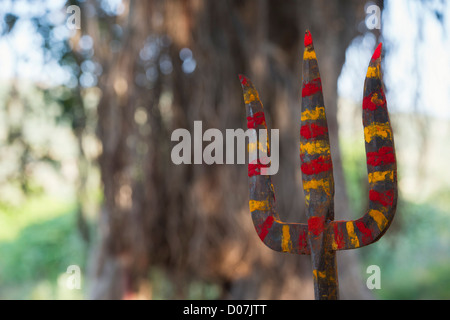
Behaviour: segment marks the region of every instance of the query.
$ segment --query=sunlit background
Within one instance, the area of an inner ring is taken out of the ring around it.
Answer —
[[[85,285],[80,291],[67,288],[68,266],[75,265],[86,271],[103,197],[99,168],[96,161],[103,149],[96,132],[97,118],[96,108],[102,93],[97,85],[104,68],[95,58],[93,39],[87,34],[81,35],[78,30],[70,30],[66,24],[68,16],[66,1],[1,1],[0,10],[0,299],[86,299]],[[382,290],[373,291],[376,297],[384,299],[450,299],[450,171],[448,167],[450,152],[450,4],[445,1],[427,1],[385,0],[382,14],[381,33],[384,53],[383,72],[397,153],[400,195],[396,224],[376,245],[361,249],[361,276],[367,278],[365,267],[372,264],[380,265],[382,273]],[[364,142],[362,138],[361,103],[367,64],[378,41],[373,33],[367,32],[353,40],[346,52],[346,59],[338,83],[338,117],[344,169],[351,207],[355,213],[364,211],[364,190],[360,187],[366,177]],[[158,76],[158,72],[169,75],[173,70],[170,56],[162,56],[157,65],[135,79],[136,83],[144,84]],[[197,62],[188,48],[179,52],[183,70],[187,75],[196,71]],[[98,1],[105,13],[113,16],[123,14],[124,6],[120,0]],[[156,49],[150,40],[142,49],[140,56],[143,61],[150,60]],[[145,110],[138,108],[134,115],[136,122],[144,124],[148,118]],[[114,86],[118,92],[124,84],[116,82]],[[116,32],[120,34],[122,29],[117,25]]]

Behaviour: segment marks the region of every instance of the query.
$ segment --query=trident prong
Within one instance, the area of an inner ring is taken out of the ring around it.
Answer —
[[[363,105],[363,121],[369,184],[369,202],[368,209],[364,216],[357,220],[347,221],[334,221],[334,187],[333,170],[321,81],[318,64],[310,32],[306,30],[304,43],[302,91],[302,106],[300,136],[300,153],[303,187],[305,196],[307,223],[287,223],[280,221],[275,209],[275,192],[269,175],[262,175],[265,165],[257,158],[249,163],[248,168],[250,199],[249,204],[253,222],[260,239],[270,248],[276,251],[311,255],[312,261],[315,295],[315,299],[338,299],[339,295],[336,259],[336,251],[357,248],[368,245],[378,240],[386,231],[394,218],[397,200],[397,175],[395,149],[380,69],[382,44],[378,45],[371,59],[365,81]],[[258,93],[251,82],[247,77],[240,75],[247,113],[247,129],[256,129],[255,133],[261,129],[267,130],[263,108]],[[265,141],[256,140],[254,148],[262,153],[269,152],[269,143],[265,134]]]

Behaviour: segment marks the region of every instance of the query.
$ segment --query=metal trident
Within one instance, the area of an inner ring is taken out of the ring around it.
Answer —
[[[371,59],[365,80],[363,106],[363,120],[369,187],[369,202],[367,211],[360,219],[349,221],[334,221],[334,186],[333,171],[327,123],[318,64],[310,32],[306,31],[304,40],[302,102],[300,137],[300,154],[303,186],[306,205],[307,223],[286,223],[279,220],[275,207],[275,194],[270,175],[261,175],[267,166],[259,157],[249,162],[248,169],[250,197],[249,205],[254,225],[261,240],[270,248],[276,251],[311,255],[312,259],[315,299],[339,299],[336,257],[336,251],[362,247],[375,242],[385,233],[393,219],[395,213],[397,200],[397,177],[396,160],[392,129],[390,123],[383,86],[380,68],[382,44],[378,45]],[[240,74],[247,114],[248,129],[267,129],[263,108],[256,90],[248,78]],[[259,138],[263,141],[250,142],[249,149],[258,150],[260,154],[266,152],[270,155],[269,144],[266,134]]]

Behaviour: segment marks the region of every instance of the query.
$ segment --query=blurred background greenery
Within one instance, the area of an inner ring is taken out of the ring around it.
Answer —
[[[337,29],[319,13],[328,9],[325,1],[286,1],[282,6],[273,1],[224,1],[215,5],[197,1],[150,1],[145,4],[125,0],[69,1],[23,1],[2,0],[0,7],[0,299],[175,298],[207,299],[228,298],[311,298],[310,270],[304,257],[285,257],[286,262],[275,261],[256,240],[251,221],[230,232],[230,225],[248,217],[245,169],[177,168],[168,163],[171,130],[192,125],[192,120],[203,119],[210,127],[241,128],[244,115],[236,74],[247,71],[261,84],[262,99],[269,102],[269,121],[286,137],[289,122],[278,113],[298,112],[297,89],[290,88],[299,71],[296,61],[304,28],[311,24],[323,76],[336,70],[336,96],[339,145],[344,180],[340,180],[351,218],[359,218],[367,203],[367,183],[361,113],[362,86],[368,62],[377,41],[383,41],[385,84],[395,136],[399,174],[400,197],[395,221],[383,238],[374,245],[357,250],[357,266],[348,277],[358,279],[360,285],[343,287],[344,297],[355,298],[365,284],[367,266],[380,265],[382,290],[372,290],[368,297],[384,299],[450,299],[450,172],[447,161],[450,157],[450,67],[450,4],[440,0],[380,1],[352,5],[353,1],[337,1],[336,21],[345,26]],[[290,175],[290,154],[281,152],[281,177],[275,184],[282,208],[292,209],[294,219],[304,206],[290,188],[279,185]],[[374,3],[382,9],[382,30],[368,29],[365,8]],[[81,290],[67,288],[69,265],[78,265],[82,271]],[[335,35],[343,39],[342,58],[324,59]],[[81,29],[72,29],[67,23],[70,4],[81,8]],[[273,271],[282,279],[297,274],[291,289],[288,282],[261,284]],[[252,15],[270,15],[270,22],[261,29]],[[221,33],[221,26],[229,27],[228,17],[245,41],[228,29],[227,37]],[[287,141],[282,148],[296,148],[297,131]],[[237,106],[221,111],[231,103]],[[299,178],[294,190],[300,191]],[[282,111],[273,111],[277,103]],[[285,97],[281,88],[288,87]]]

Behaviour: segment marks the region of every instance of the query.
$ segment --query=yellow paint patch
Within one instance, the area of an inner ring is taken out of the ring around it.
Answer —
[[[326,195],[330,195],[330,182],[327,180],[323,179],[321,180],[317,180],[305,181],[303,182],[303,186],[304,190],[308,192],[312,189],[316,189],[321,188],[328,194]]]
[[[394,178],[394,172],[391,170],[387,171],[382,171],[384,172],[379,171],[371,173],[368,174],[368,177],[369,183],[376,183],[382,181],[384,181],[388,179],[393,180]]]
[[[354,229],[354,225],[352,221],[348,221],[346,224],[347,234],[348,232],[348,237],[353,248],[357,248],[360,246],[359,241],[357,237]]]
[[[385,228],[388,223],[388,221],[382,212],[381,212],[377,210],[370,210],[369,213],[370,216],[374,219],[377,224],[380,231],[381,231]]]
[[[317,59],[316,56],[316,54],[314,50],[308,51],[310,50],[304,50],[304,54],[303,58],[304,60],[308,60]]]
[[[266,211],[270,210],[270,205],[268,201],[267,200],[261,201],[254,200],[250,200],[249,202],[250,212],[252,212],[258,210],[262,211]]]
[[[310,200],[310,194],[306,194],[305,197],[305,202],[307,206],[309,206]]]
[[[371,103],[372,102],[376,105],[380,105],[384,103],[384,101],[381,96],[381,95],[377,94],[379,93],[374,93],[371,99]]]
[[[311,155],[316,154],[330,154],[330,147],[328,142],[326,141],[313,141],[315,142],[301,143],[300,148],[301,153],[304,154],[306,153]]]
[[[367,74],[367,78],[379,78],[380,76],[380,68],[378,64],[376,67],[369,67],[368,70]]]
[[[283,225],[282,230],[282,251],[285,252],[290,252],[292,249],[292,242],[290,236],[289,229],[289,225]]]
[[[381,137],[385,139],[387,138],[391,139],[392,135],[392,134],[389,122],[383,123],[376,123],[376,122],[364,128],[364,132],[365,140],[368,144],[375,136]]]
[[[261,142],[254,142],[252,143],[248,143],[248,152],[252,152],[256,151],[256,147],[258,144],[258,150],[259,150],[267,154],[268,150],[268,143],[264,144]]]
[[[316,109],[312,110],[305,110],[301,115],[301,121],[311,120],[324,119],[326,116],[324,107],[317,107]]]
[[[248,88],[244,93],[244,101],[247,105],[248,104],[254,101],[259,101],[259,96],[257,91],[253,88]]]
[[[338,246],[335,239],[334,240],[334,236],[332,242],[331,248],[332,246],[332,250],[337,251],[339,247]]]
[[[313,275],[315,279],[321,278],[325,278],[326,276],[326,275],[325,271],[323,271],[313,270]]]

